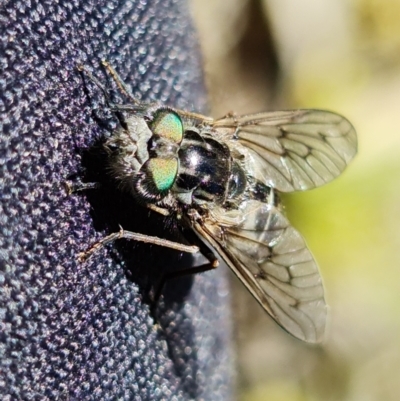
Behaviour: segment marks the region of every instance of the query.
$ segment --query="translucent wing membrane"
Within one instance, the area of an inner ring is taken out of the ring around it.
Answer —
[[[291,226],[286,218],[274,206],[256,201],[247,201],[242,204],[239,213],[243,220],[239,224],[228,227],[221,227],[218,215],[202,223],[201,227],[198,223],[195,228],[200,235],[204,236],[217,251],[263,307],[282,327],[297,338],[313,343],[322,341],[326,320],[326,308],[323,287],[317,265],[300,234]]]
[[[247,171],[253,172],[255,177],[266,184],[282,192],[311,189],[327,183],[339,175],[355,155],[357,148],[357,140],[355,130],[348,120],[334,113],[318,110],[299,110],[295,111],[287,111],[269,112],[239,117],[231,116],[213,122],[213,128],[232,135],[243,146],[242,151],[246,156],[245,161]],[[235,147],[235,141],[231,141],[231,146]]]

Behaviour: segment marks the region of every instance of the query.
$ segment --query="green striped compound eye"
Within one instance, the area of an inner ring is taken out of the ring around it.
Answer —
[[[152,122],[151,123],[151,128],[152,132],[156,135],[170,140],[178,144],[182,141],[184,131],[182,122],[179,116],[175,113],[169,110],[161,110],[156,112]]]
[[[168,191],[172,186],[176,177],[178,169],[178,163],[177,159],[173,158],[169,159],[157,158],[153,158],[148,161],[146,166],[152,177],[154,184],[159,191],[162,192]]]

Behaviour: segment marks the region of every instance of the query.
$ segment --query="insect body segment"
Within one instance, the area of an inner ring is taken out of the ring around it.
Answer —
[[[207,202],[223,203],[227,196],[228,184],[231,173],[233,161],[228,146],[217,141],[211,137],[198,134],[193,132],[189,132],[188,136],[184,138],[179,154],[180,164],[180,170],[176,185],[173,189],[177,197],[180,194],[190,194],[189,203],[201,204]]]
[[[225,261],[265,310],[286,330],[298,338],[310,342],[320,342],[323,338],[326,320],[326,307],[322,282],[317,265],[304,240],[283,214],[278,193],[315,188],[328,182],[340,174],[355,155],[357,148],[357,138],[353,127],[345,118],[330,112],[318,110],[281,111],[242,116],[228,116],[218,120],[155,104],[148,104],[135,101],[134,105],[112,106],[124,115],[121,125],[105,143],[110,155],[109,162],[115,179],[131,192],[137,201],[155,210],[180,217],[186,228],[191,228],[204,243],[212,247],[213,253]],[[173,246],[165,240],[165,245],[193,253],[192,248],[179,244]],[[126,88],[114,70],[107,66],[120,87]],[[140,234],[129,233],[125,238],[141,238]],[[209,263],[214,268],[218,264],[214,255]],[[146,238],[146,242],[160,244],[161,239],[151,241]]]

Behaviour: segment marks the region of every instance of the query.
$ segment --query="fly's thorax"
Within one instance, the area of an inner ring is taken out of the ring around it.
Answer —
[[[178,114],[169,108],[153,106],[142,113],[130,114],[125,121],[125,126],[116,130],[106,144],[107,148],[110,149],[110,165],[116,179],[120,181],[135,196],[139,202],[148,203],[156,203],[168,194],[175,181],[179,168],[178,154],[179,146],[183,138],[184,131],[182,121]]]
[[[247,185],[246,176],[239,159],[232,155],[232,150],[220,136],[215,134],[212,130],[200,125],[186,129],[178,154],[179,158],[179,168],[178,175],[172,190],[173,195],[181,202],[190,205],[195,204],[199,205],[210,204],[222,205],[227,202],[231,205],[237,202],[246,189]]]
[[[178,153],[179,159],[179,172],[173,190],[176,197],[182,202],[191,204],[192,203],[200,204],[210,202],[221,203],[225,201],[228,189],[228,183],[230,178],[232,167],[232,160],[228,146],[209,135],[195,130],[187,130]]]

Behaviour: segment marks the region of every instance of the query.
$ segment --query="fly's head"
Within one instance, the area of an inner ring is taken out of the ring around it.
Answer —
[[[184,135],[184,128],[180,116],[174,111],[166,107],[158,106],[150,106],[142,112],[129,113],[124,121],[124,126],[117,129],[105,144],[110,153],[110,167],[115,178],[127,189],[132,193],[139,202],[147,204],[152,203],[157,203],[167,196],[174,183],[178,173],[179,162],[178,157],[178,151]]]

